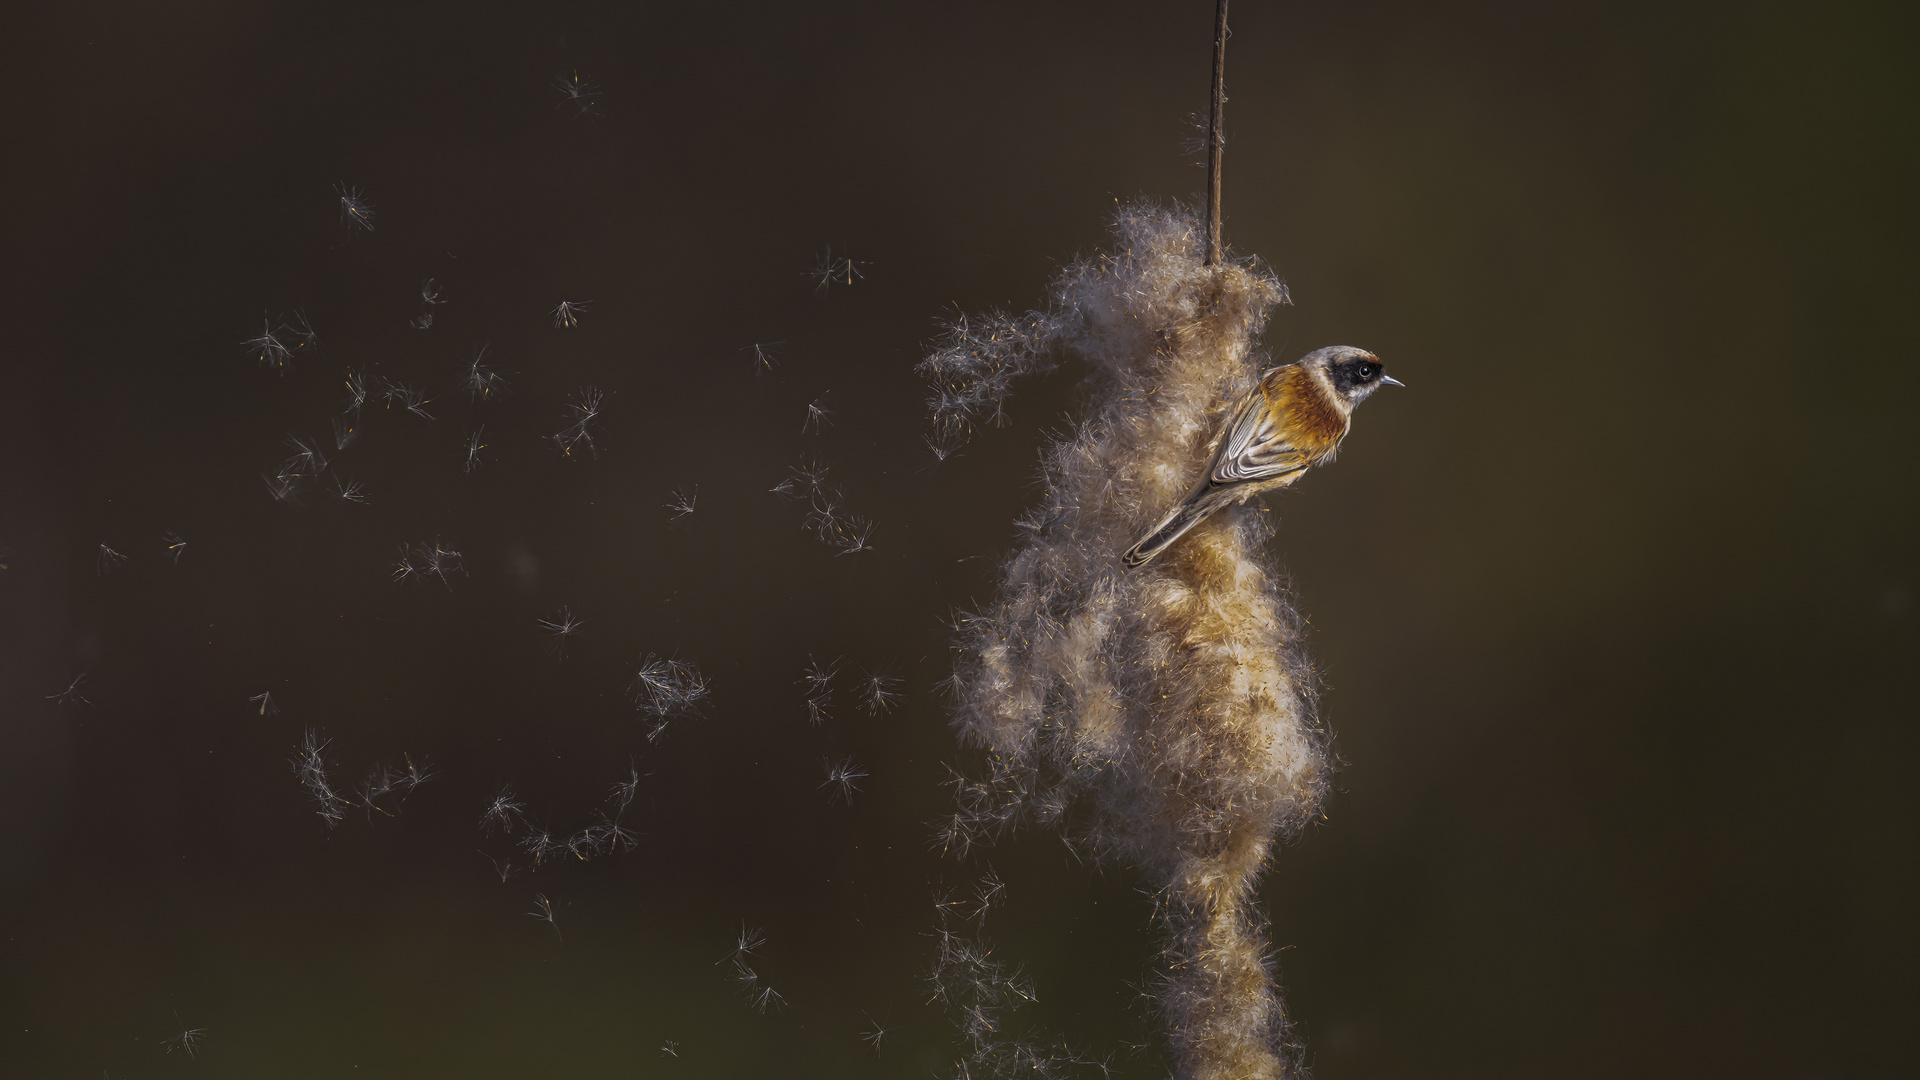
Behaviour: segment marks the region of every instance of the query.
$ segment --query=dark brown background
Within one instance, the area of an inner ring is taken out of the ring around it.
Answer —
[[[38,5],[7,27],[0,612],[0,1070],[14,1076],[923,1076],[949,1067],[956,1044],[925,992],[935,892],[993,864],[1012,896],[987,933],[1040,987],[1029,1021],[1142,1078],[1165,1066],[1140,990],[1152,971],[1146,901],[1125,869],[1080,867],[1045,833],[958,865],[927,848],[953,746],[937,696],[949,609],[988,597],[1044,437],[1071,407],[1072,370],[1022,388],[1013,425],[931,469],[915,361],[943,312],[1035,305],[1058,264],[1099,244],[1114,200],[1196,194],[1181,118],[1203,107],[1212,5],[614,5],[493,14],[465,7]],[[1346,767],[1324,824],[1282,853],[1264,888],[1290,999],[1320,1076],[1888,1076],[1911,1059],[1915,813],[1915,23],[1910,5],[1242,4],[1229,60],[1227,239],[1288,277],[1295,297],[1266,339],[1283,360],[1329,342],[1376,348],[1411,388],[1368,404],[1340,462],[1274,502]],[[559,828],[577,827],[631,758],[646,774],[640,851],[499,883],[476,850],[479,807],[505,781]],[[369,486],[372,506],[275,505],[260,482],[290,432],[325,437],[349,365],[433,387],[438,421],[375,411],[337,465]],[[376,757],[429,753],[444,771],[395,817],[320,827],[285,764],[305,724],[325,730],[348,783]],[[874,553],[836,558],[767,489],[806,454],[831,463],[854,509],[877,518]],[[810,651],[908,675],[906,709],[808,728],[796,680]],[[715,685],[708,716],[647,747],[622,689],[645,651],[696,661]],[[328,351],[275,378],[242,352],[260,314],[305,309]],[[792,1009],[753,1015],[716,965],[743,919],[769,931],[764,971]],[[544,444],[571,389],[608,391],[603,456],[564,463]],[[451,591],[388,582],[395,545],[438,536],[467,553]],[[457,365],[484,342],[515,383],[507,400],[475,408],[450,390]],[[867,281],[816,298],[799,273],[827,243],[870,262]],[[873,774],[851,809],[826,804],[818,760],[851,751]],[[589,620],[579,651],[555,661],[534,624],[567,603]],[[577,69],[605,91],[597,118],[561,109],[551,80]],[[331,189],[364,187],[378,231],[344,231]],[[428,275],[449,297],[426,334],[405,327]],[[692,523],[669,529],[662,505],[676,483],[700,485]],[[553,331],[544,314],[559,298],[591,299],[579,331]],[[741,348],[784,340],[784,366],[756,380]],[[462,476],[460,443],[484,421],[492,457]],[[803,437],[802,405],[827,390],[835,426]],[[195,1062],[158,1045],[184,1024],[208,1032]],[[525,915],[536,891],[555,898],[565,942]],[[857,1039],[868,1015],[900,1029],[878,1058]],[[84,670],[91,709],[45,700]],[[103,541],[132,557],[106,578],[93,565]],[[168,527],[191,543],[176,569],[160,551]],[[267,689],[285,711],[262,719],[246,698]]]

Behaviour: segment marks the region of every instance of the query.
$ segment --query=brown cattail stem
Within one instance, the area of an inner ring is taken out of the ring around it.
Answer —
[[[1211,106],[1208,137],[1208,170],[1205,202],[1206,252],[1204,265],[1217,265],[1221,260],[1221,174],[1224,145],[1223,116],[1225,99],[1224,88],[1224,55],[1228,32],[1227,26],[1228,0],[1217,0],[1212,76]]]

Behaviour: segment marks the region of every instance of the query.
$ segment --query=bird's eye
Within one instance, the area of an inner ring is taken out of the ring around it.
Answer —
[[[1357,381],[1364,382],[1371,380],[1377,372],[1375,365],[1363,363],[1357,368],[1356,373]]]

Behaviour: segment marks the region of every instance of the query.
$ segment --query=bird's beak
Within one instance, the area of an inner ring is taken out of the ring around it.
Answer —
[[[1381,375],[1381,383],[1385,385],[1405,388],[1405,384],[1399,380],[1387,375]]]

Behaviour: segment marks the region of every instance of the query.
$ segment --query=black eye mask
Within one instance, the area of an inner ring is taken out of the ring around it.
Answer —
[[[1379,373],[1381,369],[1379,365],[1369,362],[1362,362],[1355,364],[1342,365],[1334,368],[1331,373],[1336,388],[1343,393],[1350,391],[1355,388],[1369,384]]]

